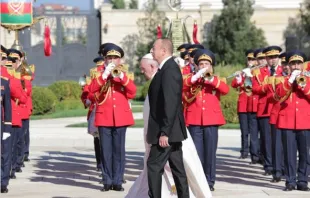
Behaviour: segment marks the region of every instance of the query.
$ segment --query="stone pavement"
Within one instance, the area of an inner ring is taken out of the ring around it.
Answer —
[[[1,194],[1,197],[6,197],[15,198],[19,197],[28,198],[94,198],[98,197],[117,198],[123,198],[128,190],[143,168],[143,164],[144,146],[142,136],[142,129],[128,129],[127,133],[126,150],[126,177],[125,192],[101,192],[99,172],[95,172],[95,160],[93,148],[93,138],[87,134],[85,128],[65,128],[66,125],[81,122],[85,122],[85,117],[81,118],[71,118],[61,119],[39,120],[31,121],[31,161],[27,163],[22,173],[17,173],[17,179],[10,181],[9,190],[9,194]],[[290,192],[283,192],[284,180],[278,184],[270,184],[271,177],[261,175],[263,171],[260,165],[249,165],[250,160],[239,160],[240,131],[236,130],[220,130],[219,143],[217,155],[217,179],[215,187],[216,191],[212,193],[215,198],[246,198],[277,197],[286,198],[301,197],[310,198],[310,193],[300,192],[296,191]],[[135,114],[135,118],[140,118],[142,114]]]

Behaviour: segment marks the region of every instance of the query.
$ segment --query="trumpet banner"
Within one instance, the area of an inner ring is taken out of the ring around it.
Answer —
[[[32,0],[1,0],[1,24],[4,25],[31,25],[33,21],[33,17]]]

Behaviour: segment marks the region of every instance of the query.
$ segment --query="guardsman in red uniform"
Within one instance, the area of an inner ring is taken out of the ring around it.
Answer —
[[[303,68],[303,64],[305,61],[305,54],[299,51],[294,51],[292,52],[288,52],[287,56],[287,60],[291,70],[291,74],[279,80],[276,87],[276,93],[281,103],[281,105],[277,122],[277,128],[281,129],[282,135],[283,150],[284,156],[286,184],[285,191],[291,191],[295,189],[297,184],[297,190],[306,191],[310,191],[308,187],[309,164],[310,130],[309,114],[310,104],[310,80],[309,76],[304,76],[302,72]],[[297,158],[297,150],[298,152],[298,168],[296,171]],[[296,177],[296,173],[297,171],[297,179]]]
[[[189,61],[187,62],[189,62],[187,66],[185,66],[183,75],[187,75],[187,74],[195,72],[195,71],[197,67],[196,65],[195,67],[194,57],[195,53],[191,53],[195,50],[198,49],[204,49],[204,46],[203,46],[199,44],[191,44],[191,45],[186,48],[187,52],[188,50],[189,57]],[[187,73],[188,72],[190,73]]]
[[[278,117],[281,105],[277,98],[275,94],[275,86],[276,82],[284,76],[287,76],[289,73],[289,69],[285,66],[287,65],[286,60],[286,53],[284,52],[279,55],[281,62],[282,69],[282,73],[276,76],[269,77],[268,79],[270,86],[267,90],[269,96],[268,100],[273,102],[273,106],[270,115],[271,134],[272,156],[272,163],[273,169],[272,173],[273,179],[270,181],[273,183],[277,183],[281,181],[281,178],[284,172],[283,152],[282,141],[282,135],[281,130],[276,127]]]
[[[185,59],[185,63],[183,67],[181,67],[182,76],[183,75],[185,75],[191,73],[191,70],[189,65],[188,64],[189,57],[188,54],[187,48],[191,46],[191,44],[186,43],[181,45],[176,49],[180,52],[180,56],[184,61]]]
[[[24,155],[23,158],[21,156],[19,160],[22,160],[22,162],[19,161],[18,164],[21,164],[22,167],[24,167],[24,161],[28,162],[29,160],[30,137],[29,125],[30,121],[30,117],[32,113],[33,108],[32,103],[32,81],[34,80],[35,70],[35,66],[33,65],[28,65],[26,59],[24,51],[22,54],[23,54],[22,59],[21,57],[22,65],[19,67],[24,67],[21,71],[21,82],[25,89],[24,89],[27,94],[28,98],[27,102],[26,104],[22,104],[20,105],[22,110],[21,112],[22,122],[22,127],[25,135],[24,136],[25,142],[23,150]],[[30,70],[28,71],[26,70],[26,66]]]
[[[262,145],[261,151],[264,157],[264,168],[265,172],[264,175],[271,175],[273,170],[272,161],[272,140],[271,135],[270,116],[272,108],[274,104],[274,100],[270,100],[274,94],[269,90],[271,85],[268,82],[268,77],[273,76],[282,76],[282,67],[278,65],[279,61],[279,56],[282,49],[277,46],[270,46],[265,48],[263,52],[266,56],[267,64],[265,67],[258,68],[253,71],[254,76],[252,80],[253,84],[253,93],[259,95],[258,108],[257,115],[260,128]]]
[[[7,77],[3,77],[1,72],[1,193],[7,193],[8,191],[9,174],[11,167],[11,149],[12,131],[11,126],[12,128],[12,114],[11,97],[11,93],[10,89],[9,80]],[[7,57],[6,53],[6,49],[1,45],[1,65],[5,64]],[[1,70],[3,67],[5,66],[1,66]]]
[[[88,90],[92,93],[95,93],[99,91],[99,96],[97,100],[98,105],[96,110],[95,125],[98,127],[102,150],[103,178],[104,187],[101,191],[108,191],[112,189],[118,191],[124,191],[122,183],[125,167],[125,138],[127,127],[133,125],[134,123],[133,115],[128,100],[134,98],[136,94],[136,87],[134,83],[121,68],[120,63],[121,59],[124,55],[123,51],[119,46],[113,44],[104,48],[105,59],[110,63],[105,68],[104,72],[99,76],[92,80]]]
[[[28,100],[28,95],[26,86],[21,81],[21,73],[17,71],[17,70],[21,64],[22,53],[18,50],[14,49],[10,49],[9,51],[8,49],[9,55],[9,57],[15,59],[15,63],[13,62],[12,66],[15,83],[16,85],[14,86],[18,86],[22,89],[20,90],[25,98],[25,102],[22,102],[20,98],[20,100],[12,101],[14,104],[13,109],[12,107],[13,113],[13,130],[15,129],[14,133],[13,146],[12,168],[10,177],[12,178],[16,178],[15,173],[16,172],[22,172],[21,168],[24,155],[23,150],[24,152],[24,142],[25,144],[24,138],[25,138],[22,124],[22,119],[23,111],[26,109],[22,109],[21,105],[23,104],[27,104]],[[14,82],[11,78],[10,83]],[[13,112],[16,111],[16,113]]]
[[[236,77],[232,81],[231,86],[239,90],[239,95],[237,108],[240,126],[241,132],[241,154],[240,159],[245,159],[248,157],[249,149],[250,147],[250,151],[252,163],[255,163],[259,161],[258,148],[259,144],[258,139],[258,133],[257,129],[253,130],[253,126],[250,125],[253,124],[252,117],[252,112],[248,113],[247,108],[248,97],[252,95],[252,76],[250,68],[254,66],[255,60],[254,54],[254,50],[246,50],[245,54],[247,58],[247,65],[246,69],[242,70],[243,71],[237,73]],[[249,143],[249,134],[250,136],[250,146]],[[256,121],[256,116],[255,119]],[[257,128],[257,123],[256,126]]]
[[[251,146],[253,143],[253,148],[252,146],[253,152],[251,154],[251,164],[263,163],[263,157],[260,152],[260,148],[262,148],[260,139],[258,138],[259,134],[259,131],[257,118],[258,100],[259,96],[253,93],[252,89],[248,94],[247,103],[247,107],[249,127],[251,138]],[[256,49],[254,52],[254,56],[256,60],[257,65],[256,66],[262,65],[266,65],[265,54],[263,53],[263,49]],[[251,70],[251,74],[253,75],[253,70]]]
[[[186,123],[189,125],[188,128],[197,150],[198,155],[200,159],[211,191],[214,191],[216,162],[216,154],[218,139],[218,127],[226,123],[220,105],[220,96],[229,93],[229,87],[226,83],[226,79],[222,79],[213,75],[214,71],[213,67],[215,64],[215,57],[213,53],[206,49],[198,49],[194,57],[194,60],[199,69],[195,74],[191,74],[184,79],[184,83],[187,87],[186,95],[187,109]]]

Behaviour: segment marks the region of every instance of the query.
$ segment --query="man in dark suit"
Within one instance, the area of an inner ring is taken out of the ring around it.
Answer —
[[[177,190],[178,198],[189,198],[189,191],[188,184],[183,162],[182,145],[182,141],[187,138],[185,123],[183,115],[182,98],[182,88],[183,84],[182,75],[179,67],[172,57],[173,49],[172,42],[168,39],[158,39],[154,44],[151,52],[154,58],[160,65],[159,70],[151,82],[148,94],[149,96],[150,112],[147,135],[147,142],[152,145],[147,163],[148,173],[149,195],[152,198],[161,198],[161,193],[162,175],[164,171],[164,167],[168,159],[170,165]]]

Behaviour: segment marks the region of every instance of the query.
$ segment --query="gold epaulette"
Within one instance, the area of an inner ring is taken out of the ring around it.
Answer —
[[[227,81],[225,77],[219,77],[219,80],[225,83],[226,85],[227,83]]]
[[[310,68],[309,64],[310,66],[310,61],[306,61],[308,62],[304,62],[303,65],[303,70],[306,71],[310,69]]]
[[[90,78],[92,79],[96,78],[97,74],[96,75],[97,71],[97,67],[93,67],[95,68],[91,68],[90,71]]]
[[[121,65],[122,67],[122,71],[128,73],[129,71],[129,65],[127,64],[123,64]]]
[[[21,79],[21,73],[20,72],[16,72],[15,70],[14,75],[14,77],[18,79]]]
[[[133,81],[134,79],[134,73],[132,72],[128,72],[127,75],[128,78]]]
[[[15,70],[11,67],[7,67],[7,71],[10,76],[14,76]]]
[[[33,64],[31,65],[29,65],[29,67],[32,73],[34,74],[35,72],[35,65]]]
[[[277,85],[281,83],[284,83],[285,77],[283,76],[278,76],[280,77],[276,77],[275,80],[275,85]]]
[[[89,85],[91,84],[91,78],[87,76],[86,79],[86,84]]]
[[[8,81],[8,78],[1,76],[1,78]]]
[[[260,73],[260,69],[258,67],[256,70],[255,68],[252,72],[253,76],[258,76]]]

